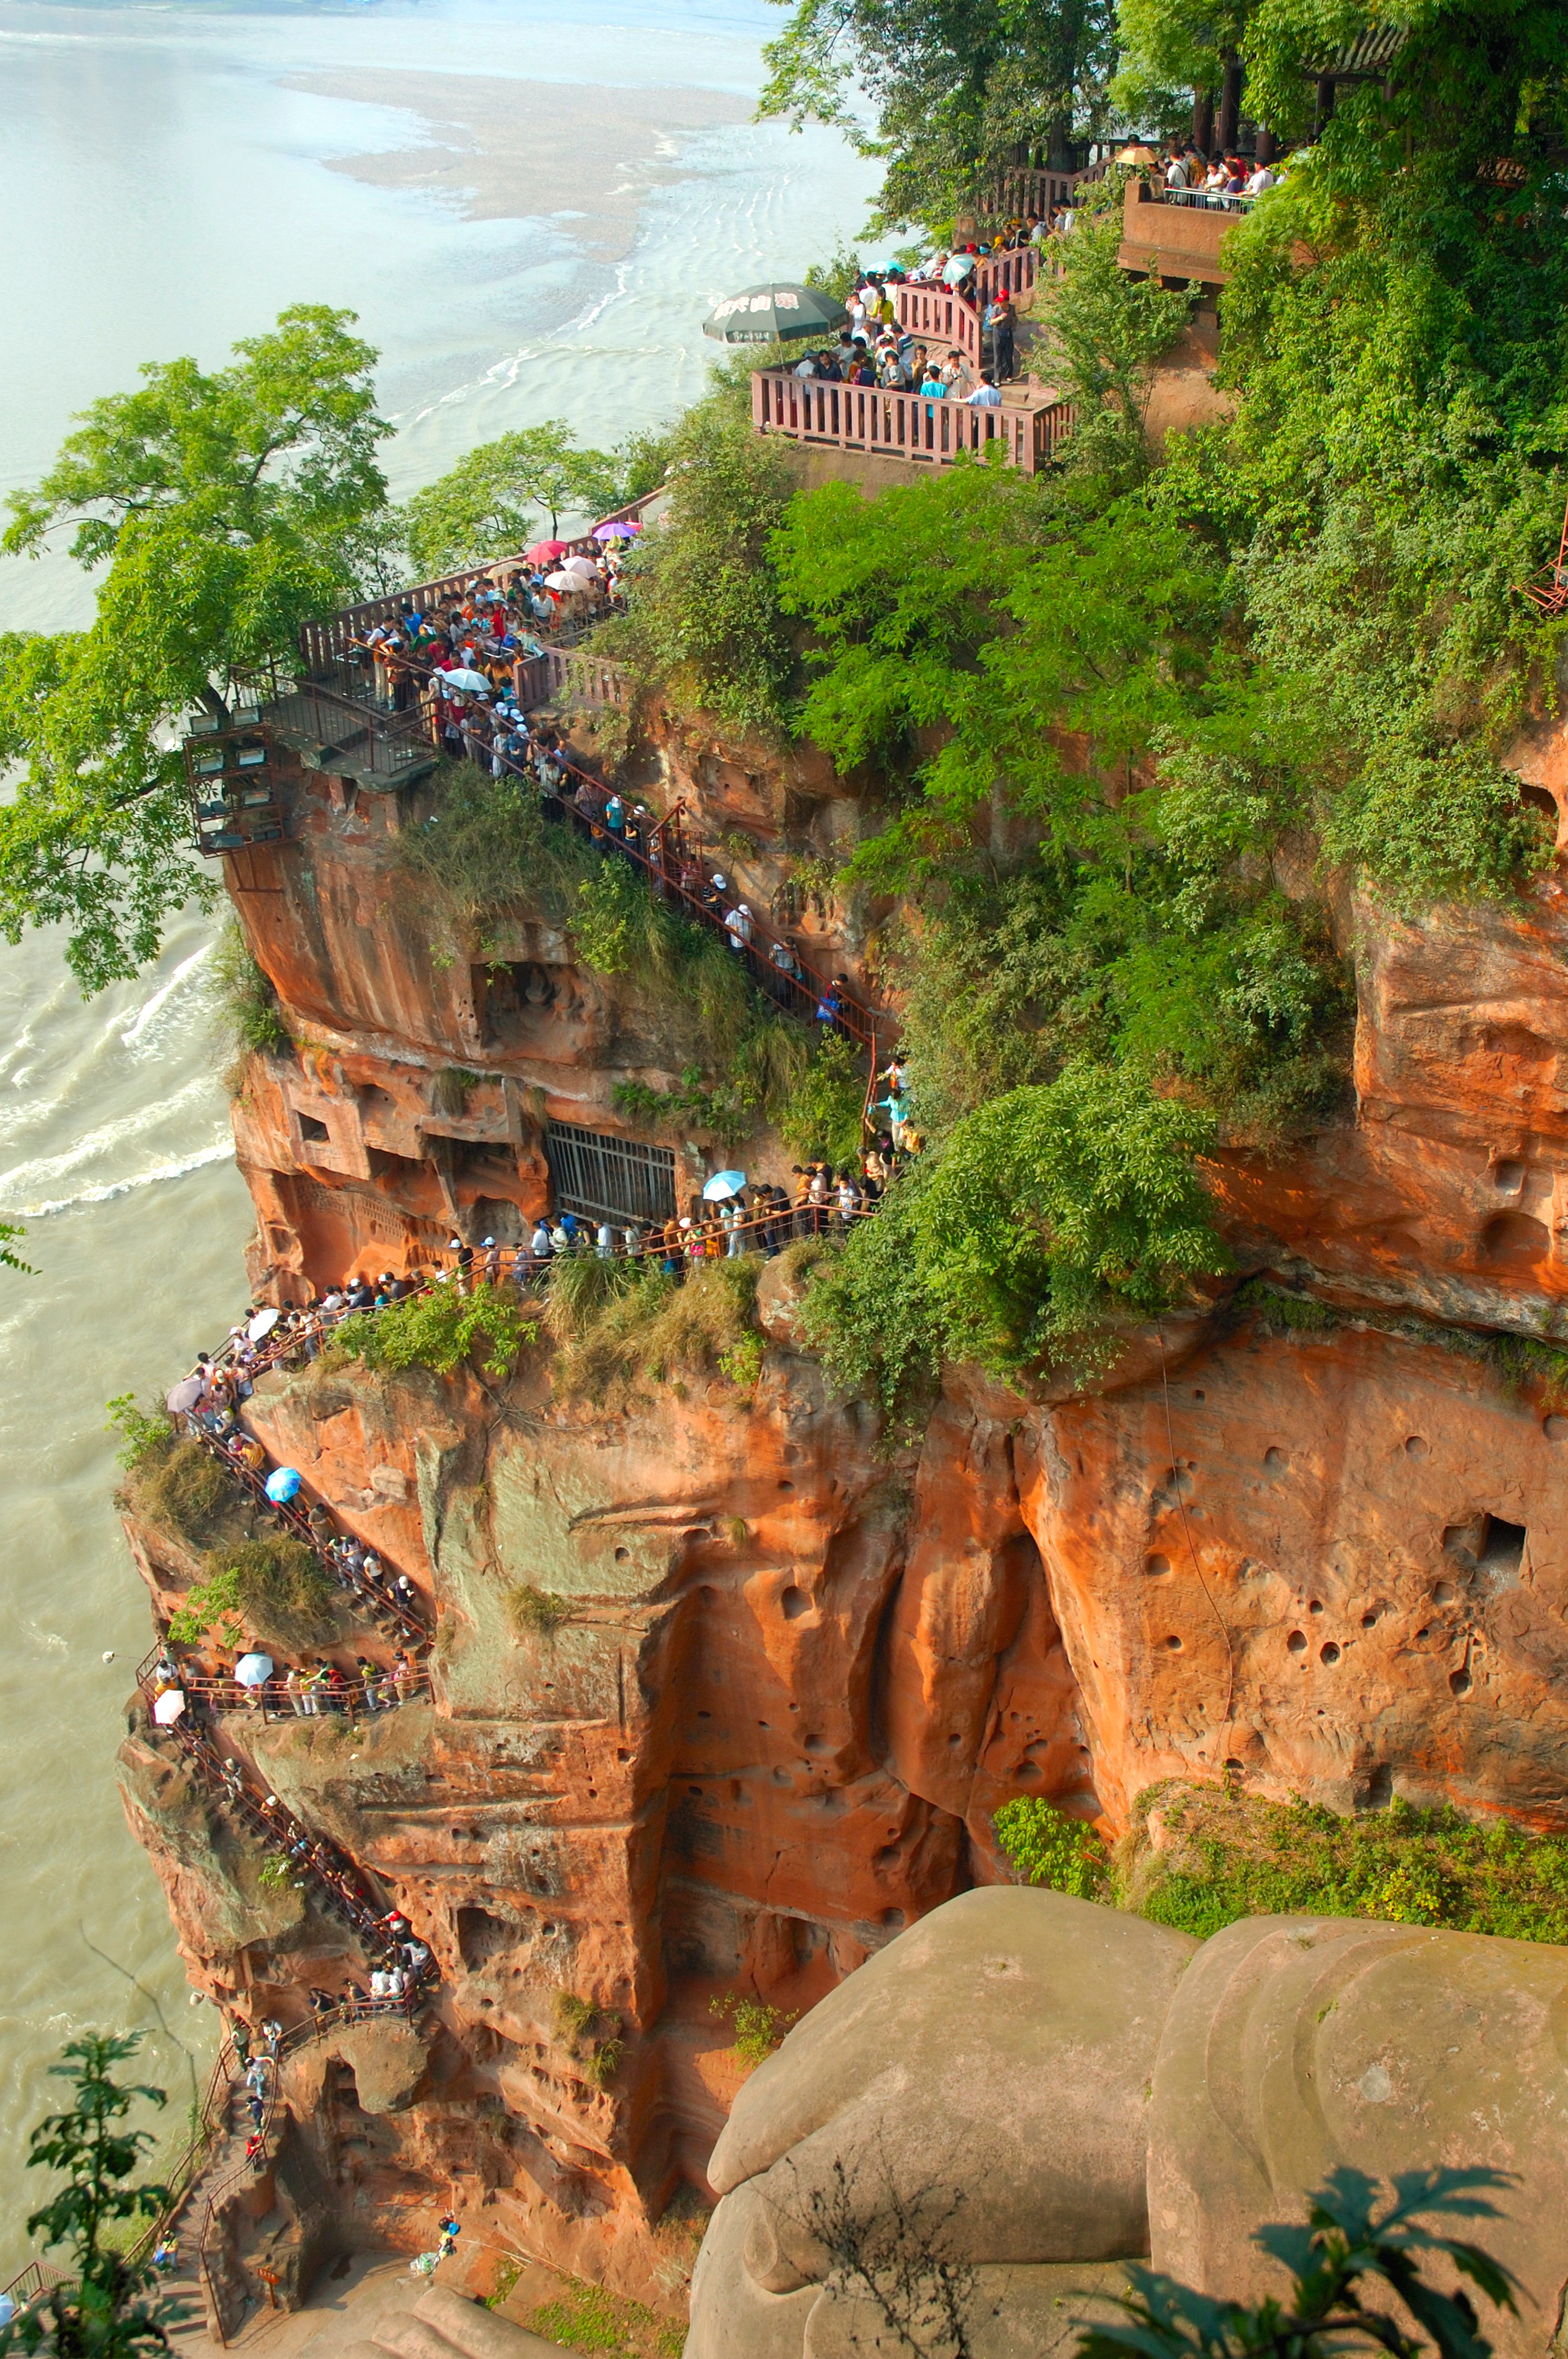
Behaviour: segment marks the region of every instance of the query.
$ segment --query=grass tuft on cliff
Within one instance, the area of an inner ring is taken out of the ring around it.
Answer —
[[[656,1386],[681,1386],[684,1379],[721,1375],[742,1390],[754,1386],[761,1371],[761,1342],[752,1320],[761,1265],[755,1256],[697,1264],[682,1285],[647,1262],[603,1261],[587,1256],[557,1262],[552,1270],[546,1321],[557,1345],[553,1376],[557,1397],[622,1408]]]
[[[216,1538],[221,1526],[237,1511],[237,1497],[232,1482],[196,1440],[178,1433],[164,1412],[145,1413],[126,1396],[111,1406],[126,1440],[118,1458],[125,1474],[118,1495],[139,1520],[198,1547]]]
[[[1115,1905],[1205,1940],[1243,1917],[1273,1914],[1313,1914],[1433,1926],[1533,1941],[1568,1943],[1568,1837],[1532,1834],[1500,1820],[1475,1824],[1450,1807],[1422,1811],[1396,1798],[1388,1809],[1346,1818],[1299,1799],[1282,1805],[1221,1787],[1157,1784],[1139,1797],[1130,1840],[1113,1856],[1092,1830],[1036,1798],[1020,1798],[996,1813],[996,1833],[1022,1881]],[[1158,1812],[1159,1845],[1149,1841],[1150,1820]]]
[[[291,1038],[272,985],[252,952],[237,920],[229,920],[215,944],[209,973],[209,995],[216,1033],[240,1057],[250,1052],[277,1053],[290,1049]]]

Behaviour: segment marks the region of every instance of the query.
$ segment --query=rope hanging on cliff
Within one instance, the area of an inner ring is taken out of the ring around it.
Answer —
[[[1188,1524],[1181,1486],[1181,1470],[1174,1448],[1168,1375],[1162,1324],[1156,1329],[1161,1358],[1164,1412],[1172,1472],[1172,1486],[1195,1574],[1218,1626],[1227,1649],[1227,1686],[1219,1733],[1222,1743],[1230,1724],[1235,1677],[1235,1655],[1228,1627],[1204,1575]]]

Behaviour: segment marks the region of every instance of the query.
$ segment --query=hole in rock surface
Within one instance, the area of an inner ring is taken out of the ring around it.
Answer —
[[[1465,1696],[1471,1691],[1473,1681],[1467,1669],[1460,1669],[1451,1674],[1449,1680],[1451,1690],[1456,1698]]]
[[[1368,1773],[1365,1797],[1366,1807],[1372,1810],[1383,1810],[1389,1807],[1392,1799],[1392,1767],[1389,1764],[1380,1764],[1372,1767]]]
[[[1478,1560],[1480,1570],[1491,1575],[1514,1574],[1520,1570],[1528,1535],[1526,1527],[1502,1518],[1487,1516],[1482,1549]]]
[[[514,1946],[521,1937],[521,1928],[478,1907],[460,1907],[455,1915],[459,1954],[465,1970],[471,1972],[479,1971],[492,1959]]]
[[[1494,1186],[1504,1190],[1512,1190],[1521,1184],[1524,1175],[1524,1165],[1519,1161],[1509,1158],[1497,1160],[1490,1168],[1487,1176]]]
[[[313,1116],[299,1113],[297,1119],[301,1139],[308,1143],[330,1143],[330,1132],[326,1123]]]
[[[1277,1446],[1271,1446],[1264,1453],[1263,1463],[1266,1469],[1273,1473],[1281,1473],[1286,1469],[1288,1462],[1285,1451]]]
[[[1152,1553],[1145,1559],[1145,1571],[1148,1575],[1154,1577],[1162,1577],[1168,1576],[1172,1571],[1171,1560],[1162,1553]]]
[[[1496,1214],[1484,1224],[1479,1240],[1480,1257],[1490,1267],[1503,1271],[1520,1272],[1532,1269],[1546,1259],[1551,1240],[1544,1223],[1520,1212],[1508,1212]]]
[[[1553,1415],[1546,1418],[1543,1424],[1543,1431],[1548,1439],[1557,1441],[1568,1439],[1568,1417]]]
[[[1325,1643],[1320,1651],[1320,1658],[1324,1664],[1330,1666],[1336,1664],[1341,1659],[1341,1648],[1333,1641]]]
[[[617,1546],[613,1552],[615,1561],[622,1563],[629,1561],[630,1558],[630,1550],[624,1546]]]
[[[901,1930],[904,1927],[906,1920],[904,1912],[897,1908],[888,1908],[881,1912],[881,1922],[884,1928],[893,1930]]]
[[[1297,1629],[1291,1633],[1286,1641],[1289,1652],[1298,1656],[1304,1654],[1307,1648],[1308,1642],[1305,1633]]]
[[[1433,1585],[1430,1593],[1434,1603],[1441,1604],[1453,1603],[1457,1593],[1453,1583],[1445,1580],[1439,1580]]]
[[[781,1609],[785,1619],[792,1621],[802,1617],[809,1611],[810,1600],[806,1593],[796,1584],[789,1584],[781,1594]]]
[[[804,1740],[806,1752],[813,1756],[821,1756],[827,1754],[830,1748],[827,1741],[819,1734],[810,1734]]]
[[[1173,1634],[1166,1636],[1163,1643],[1166,1649],[1173,1652],[1178,1652],[1183,1650],[1183,1640],[1178,1635]]]
[[[1424,1460],[1430,1453],[1430,1445],[1423,1437],[1413,1435],[1406,1439],[1403,1446],[1406,1454],[1411,1459],[1417,1461]]]

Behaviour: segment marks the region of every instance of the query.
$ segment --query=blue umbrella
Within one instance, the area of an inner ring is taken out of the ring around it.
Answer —
[[[276,1470],[266,1480],[265,1494],[271,1503],[281,1505],[290,1503],[300,1490],[302,1479],[298,1472],[291,1467],[282,1467]]]
[[[715,1175],[707,1181],[702,1191],[704,1200],[716,1201],[730,1199],[740,1193],[747,1184],[746,1173],[739,1171],[725,1171]]]

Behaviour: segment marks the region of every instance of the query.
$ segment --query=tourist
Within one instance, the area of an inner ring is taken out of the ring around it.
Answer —
[[[989,372],[984,372],[979,385],[968,398],[968,406],[979,409],[995,409],[1002,407],[1003,397]]]
[[[999,290],[985,312],[983,325],[989,335],[992,356],[992,378],[998,386],[1014,375],[1014,355],[1016,315],[1010,295],[1004,290]]]
[[[724,914],[723,921],[730,950],[739,955],[743,955],[752,940],[753,924],[749,906],[742,901]]]

